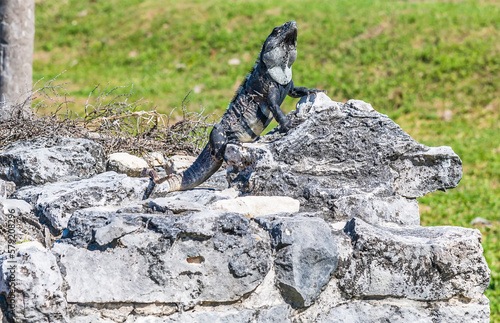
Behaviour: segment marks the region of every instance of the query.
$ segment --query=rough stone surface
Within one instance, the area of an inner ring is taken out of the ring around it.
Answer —
[[[227,190],[226,170],[222,170],[202,187],[187,191],[167,193],[157,189],[149,200],[141,200],[149,180],[110,172],[79,178],[73,174],[55,183],[17,188],[12,194],[13,185],[0,180],[0,306],[4,318],[10,322],[130,323],[183,322],[483,322],[489,321],[489,301],[484,295],[490,276],[477,230],[452,227],[420,227],[417,197],[437,189],[446,189],[457,184],[461,174],[460,159],[448,147],[431,148],[418,144],[390,120],[362,101],[351,100],[344,104],[333,102],[321,93],[302,100],[292,115],[294,128],[286,135],[275,132],[250,145],[229,145],[226,156],[230,163],[228,175],[233,187]],[[17,289],[9,289],[10,273],[7,264],[12,254],[16,260]],[[77,145],[60,160],[88,154]],[[287,195],[285,206],[294,205],[293,210],[278,207],[276,195]],[[38,174],[26,172],[26,183],[36,183]],[[23,170],[37,166],[26,159]],[[14,299],[16,307],[8,307],[7,299]],[[5,162],[11,168],[17,156]],[[258,201],[253,204],[240,204],[247,200]],[[223,211],[215,209],[232,204]]]
[[[454,299],[448,302],[437,302],[432,304],[424,302],[415,302],[404,300],[392,299],[394,300],[370,301],[355,301],[338,306],[325,313],[321,313],[315,318],[314,322],[323,323],[342,323],[347,322],[358,323],[381,322],[455,322],[459,323],[480,322],[489,322],[489,316],[490,312],[487,300],[468,302],[463,302],[457,299]]]
[[[192,165],[196,159],[197,158],[192,156],[178,155],[174,155],[174,156],[167,158],[166,162],[164,165],[165,170],[167,174],[179,174],[181,173]]]
[[[0,261],[1,274],[0,285],[0,293],[7,298],[10,292],[15,304],[11,306],[12,312],[5,313],[8,317],[18,322],[63,322],[68,320],[66,310],[67,304],[63,290],[63,279],[56,261],[56,257],[48,250],[44,249],[38,242],[29,242],[18,245],[15,257],[11,258],[9,254],[1,256]],[[14,283],[14,289],[10,283]]]
[[[299,200],[284,196],[245,196],[232,199],[220,200],[212,204],[213,209],[229,212],[234,212],[246,215],[246,216],[251,218],[255,217],[280,213],[295,213],[299,212],[300,204]]]
[[[148,202],[148,207],[154,211],[163,212],[163,213],[168,212],[177,214],[189,211],[200,211],[209,208],[213,208],[213,206],[208,206],[214,204],[222,200],[231,200],[239,195],[239,192],[232,189],[228,189],[221,191],[202,189],[192,189],[192,190],[181,192],[172,192],[165,195],[165,197],[154,198]],[[153,197],[158,195],[153,193]]]
[[[139,157],[127,153],[122,152],[110,154],[106,163],[106,171],[112,171],[134,177],[140,177],[141,171],[145,168],[149,167],[147,162],[143,159]]]
[[[0,200],[0,254],[8,253],[9,245],[13,246],[17,243],[24,241],[37,241],[47,246],[45,232],[44,228],[33,213],[33,207],[24,201],[12,199],[5,199],[4,201]]]
[[[144,191],[148,184],[148,179],[144,178],[131,178],[123,174],[118,174],[114,172],[106,172],[87,179],[65,183],[53,183],[42,186],[28,187],[18,190],[13,196],[27,201],[33,205],[38,215],[47,219],[51,226],[58,231],[65,229],[72,212],[78,209],[96,206],[114,205],[119,204],[133,200],[141,200]]]
[[[1,179],[0,180],[0,200],[6,199],[8,197],[15,191],[16,187],[15,188],[15,183],[9,181],[5,181]]]
[[[94,142],[86,139],[64,138],[37,138],[32,140],[26,140],[17,142],[0,149],[0,177],[15,182],[17,186],[30,185],[38,185],[47,183],[73,180],[79,178],[88,178],[105,170],[105,155],[101,146]]]
[[[352,256],[342,260],[339,265],[342,269],[338,271],[339,286],[345,293],[354,297],[398,297],[426,301],[445,300],[454,297],[464,297],[470,299],[479,298],[488,287],[491,273],[483,256],[483,251],[480,240],[482,236],[478,230],[455,227],[434,227],[390,228],[373,226],[359,219],[351,219],[343,231],[351,237],[353,247]]]
[[[294,127],[285,135],[277,133],[266,137],[255,143],[236,145],[228,145],[225,156],[228,163],[228,178],[231,186],[237,188],[243,192],[258,195],[284,195],[299,199],[303,210],[321,210],[325,213],[331,213],[334,208],[334,201],[344,196],[370,194],[380,197],[388,197],[401,196],[409,198],[421,197],[428,192],[456,187],[462,176],[461,159],[448,147],[430,148],[418,143],[409,136],[396,124],[386,116],[366,107],[362,101],[350,101],[345,104],[334,102],[321,92],[314,97],[303,98],[291,116]]]
[[[306,218],[298,216],[293,218],[283,217],[265,217],[255,219],[271,233],[272,243],[277,253],[275,262],[277,283],[285,300],[294,307],[308,307],[314,302],[336,268],[338,263],[337,244],[332,235],[330,226],[324,220],[317,218]]]
[[[357,194],[353,195],[342,196],[331,201],[332,211],[327,217],[330,221],[337,221],[348,220],[355,217],[360,218],[368,222],[373,224],[394,223],[402,225],[420,225],[420,219],[417,199],[410,199],[396,195],[395,196],[381,197],[371,194]]]
[[[410,198],[421,197],[428,193],[438,190],[443,190],[456,187],[462,176],[461,160],[459,158],[450,147],[442,146],[444,147],[431,147],[423,151],[412,153],[408,153],[395,160],[391,165],[392,169],[399,175],[394,180],[394,188],[397,194]]]
[[[18,215],[28,215],[33,211],[33,207],[28,203],[26,201],[14,199],[6,199],[2,201],[3,206],[3,210],[2,210],[4,214],[14,213]]]
[[[166,163],[166,161],[162,153],[160,152],[153,152],[149,153],[146,153],[141,157],[148,163],[149,167],[157,167],[164,166]]]
[[[74,214],[60,243],[55,244],[52,250],[57,256],[65,273],[65,279],[69,287],[66,295],[68,302],[83,304],[123,302],[132,303],[179,303],[191,306],[203,302],[231,302],[254,290],[262,281],[269,270],[271,255],[267,234],[256,225],[241,215],[209,211],[196,213],[189,215],[166,217],[162,214],[130,214],[80,210]]]
[[[223,323],[246,322],[278,323],[285,323],[292,322],[289,317],[289,310],[287,306],[282,305],[277,307],[267,308],[257,310],[253,309],[235,309],[224,312],[202,311],[187,313],[174,314],[169,319],[162,321],[160,320],[156,321],[153,318],[153,322],[173,322],[196,323],[216,322]]]

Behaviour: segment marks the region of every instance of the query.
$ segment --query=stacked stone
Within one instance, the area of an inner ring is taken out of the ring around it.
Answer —
[[[199,188],[188,191],[167,193],[158,186],[149,200],[141,200],[149,180],[135,177],[139,172],[122,160],[125,155],[113,156],[107,162],[100,146],[91,141],[82,139],[39,139],[16,143],[0,150],[0,177],[16,183],[0,181],[2,203],[17,211],[19,234],[30,231],[29,237],[17,245],[12,258],[2,241],[0,293],[6,301],[2,309],[5,316],[15,322],[413,322],[489,322],[489,302],[483,294],[489,283],[490,272],[483,256],[479,231],[456,227],[420,227],[417,198],[435,190],[445,190],[457,186],[462,174],[460,158],[448,147],[429,148],[414,141],[389,119],[360,100],[337,104],[322,94],[302,100],[291,116],[295,127],[286,134],[272,133],[253,144],[229,145],[226,153],[228,182],[221,171],[211,188]],[[8,269],[15,262],[15,275]],[[143,165],[135,157],[133,165]]]

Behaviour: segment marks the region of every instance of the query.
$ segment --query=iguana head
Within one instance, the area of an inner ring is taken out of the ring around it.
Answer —
[[[261,62],[265,64],[270,75],[275,81],[283,85],[288,84],[292,78],[292,74],[291,67],[295,60],[297,55],[296,47],[297,43],[297,26],[295,21],[290,21],[280,26],[275,27],[264,43],[260,56]]]

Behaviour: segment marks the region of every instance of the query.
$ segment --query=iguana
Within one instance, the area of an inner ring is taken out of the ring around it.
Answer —
[[[275,27],[264,43],[260,54],[254,66],[236,93],[219,123],[215,125],[210,134],[208,143],[193,164],[181,174],[172,174],[160,179],[153,169],[144,169],[141,175],[150,177],[150,183],[144,195],[144,199],[148,198],[156,184],[164,183],[168,185],[168,191],[175,191],[191,189],[201,184],[219,169],[222,165],[226,146],[228,142],[240,143],[254,141],[270,123],[274,117],[279,124],[281,132],[287,132],[292,124],[280,107],[283,101],[287,95],[297,98],[319,92],[320,90],[294,86],[292,79],[292,65],[296,59],[297,53],[297,26],[295,21],[290,21],[280,26]]]

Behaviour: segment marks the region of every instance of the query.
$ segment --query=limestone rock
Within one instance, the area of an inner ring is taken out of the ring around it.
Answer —
[[[7,181],[0,179],[0,200],[6,199],[8,197],[15,191],[15,183]]]
[[[33,207],[28,203],[22,200],[10,199],[6,199],[2,202],[3,206],[3,210],[2,210],[4,214],[13,213],[17,215],[25,215],[29,214],[33,211]]]
[[[455,227],[430,227],[390,228],[371,225],[359,219],[352,219],[346,225],[344,231],[351,238],[353,247],[352,256],[341,260],[337,274],[340,289],[351,297],[361,298],[366,297],[397,297],[425,301],[436,301],[459,297],[479,299],[489,285],[490,271],[482,254],[481,233],[477,230]]]
[[[105,246],[120,238],[137,230],[141,228],[140,224],[133,225],[124,222],[122,217],[115,217],[111,222],[102,227],[98,228],[93,231],[94,235],[94,239],[97,244],[101,246]]]
[[[267,234],[241,215],[208,211],[179,216],[166,217],[162,214],[129,214],[80,210],[74,214],[60,243],[54,245],[53,250],[65,271],[65,279],[69,287],[67,294],[67,302],[83,304],[106,303],[179,303],[191,306],[203,302],[231,302],[254,290],[262,281],[269,270],[271,255]]]
[[[228,189],[221,191],[202,189],[195,189],[185,191],[171,192],[165,195],[165,197],[153,198],[149,203],[148,206],[155,211],[164,212],[170,211],[173,213],[177,214],[189,211],[199,211],[207,209],[211,205],[221,200],[229,200],[236,197],[240,194],[232,189]],[[153,193],[154,197],[157,195]]]
[[[323,288],[328,282],[338,263],[337,244],[332,235],[330,226],[323,220],[318,218],[306,218],[297,216],[295,217],[264,217],[255,219],[270,232],[273,245],[277,251],[275,263],[276,269],[276,280],[284,299],[294,307],[306,307],[311,305],[318,296]]]
[[[181,173],[192,165],[196,159],[196,157],[183,155],[175,155],[167,159],[165,165],[164,163],[165,170],[167,174],[179,174]]]
[[[8,253],[9,245],[15,245],[22,242],[29,241],[37,241],[45,244],[45,232],[43,225],[39,222],[37,217],[33,213],[33,207],[23,200],[5,199],[4,201],[0,200],[0,254]]]
[[[419,209],[417,200],[403,197],[397,195],[384,197],[377,196],[373,194],[354,194],[352,195],[342,196],[330,202],[332,212],[328,214],[327,219],[331,219],[331,221],[345,221],[355,217],[360,218],[367,222],[374,224],[394,223],[402,225],[420,225],[420,220]]]
[[[243,192],[258,195],[280,195],[289,196],[300,200],[303,211],[319,210],[327,214],[334,212],[336,199],[346,196],[367,194],[381,198],[402,196],[408,198],[415,198],[438,189],[442,190],[455,187],[462,177],[461,159],[448,147],[430,148],[418,143],[405,133],[400,127],[387,117],[369,108],[360,101],[350,101],[345,104],[334,102],[321,92],[315,96],[301,98],[296,110],[289,114],[294,126],[286,135],[275,133],[264,137],[255,143],[245,144],[241,147],[236,145],[228,145],[225,156],[228,163],[228,178],[231,186],[237,188]],[[418,216],[414,211],[412,217]]]
[[[114,172],[106,172],[88,179],[84,179],[67,183],[53,183],[35,187],[26,187],[15,192],[14,197],[25,200],[34,205],[36,211],[38,215],[47,219],[52,227],[58,231],[65,229],[72,212],[78,209],[96,206],[115,205],[134,200],[140,200],[148,183],[148,178],[131,178],[123,174],[118,174]]]
[[[112,171],[134,177],[140,177],[141,171],[145,168],[149,168],[148,164],[145,160],[141,158],[127,153],[123,152],[119,153],[110,154],[106,163],[106,171]]]
[[[227,190],[226,170],[222,169],[200,187],[182,192],[164,192],[159,184],[148,201],[141,201],[149,179],[102,171],[102,161],[91,171],[87,169],[86,157],[102,160],[99,153],[89,153],[95,145],[78,141],[71,147],[65,139],[39,139],[2,148],[3,174],[19,174],[20,189],[0,179],[0,289],[3,314],[12,322],[238,322],[371,322],[375,321],[432,322],[487,322],[489,318],[488,300],[483,295],[490,278],[477,230],[448,227],[420,228],[417,197],[437,189],[443,190],[456,186],[461,176],[461,161],[449,147],[426,147],[413,140],[392,121],[362,101],[351,100],[344,104],[334,102],[321,93],[301,100],[291,117],[293,126],[287,135],[274,131],[254,143],[227,147],[228,175],[232,188]],[[15,301],[16,320],[6,310],[5,301],[9,299],[10,270],[7,266],[11,255],[15,256],[19,281]],[[58,182],[52,183],[46,171],[30,171],[40,166],[34,143],[45,149],[39,156],[51,156]],[[25,147],[9,157],[14,147]],[[28,240],[40,241],[47,249],[35,242],[19,243]],[[19,244],[10,252],[13,239]]]
[[[100,145],[92,141],[86,139],[64,138],[42,138],[20,141],[4,147],[0,152],[0,176],[14,182],[19,186],[28,185],[38,185],[53,182],[68,181],[80,178],[88,178],[105,170],[105,156],[104,151]]]
[[[160,152],[146,152],[142,157],[147,163],[150,167],[161,167],[165,165],[166,161],[162,153]]]
[[[68,322],[66,307],[67,309],[67,304],[63,290],[63,280],[55,257],[50,251],[46,250],[37,242],[29,242],[18,245],[16,256],[12,258],[7,254],[0,257],[1,268],[0,293],[8,299],[12,299],[14,302],[10,308],[14,311],[7,314],[17,322]],[[9,282],[15,282],[15,288],[9,288]]]
[[[269,308],[257,309],[236,309],[225,311],[202,311],[177,313],[165,320],[155,320],[155,318],[151,318],[151,323],[175,322],[194,323],[199,323],[214,322],[223,323],[246,322],[273,323],[291,323],[289,307],[284,305]]]
[[[223,211],[239,213],[251,218],[280,213],[296,213],[299,211],[300,203],[298,200],[284,196],[244,196],[233,199],[220,200],[212,204],[212,208]]]
[[[489,322],[490,309],[487,299],[483,298],[478,301],[464,302],[456,299],[446,302],[435,302],[431,304],[426,302],[420,302],[394,299],[388,300],[379,300],[367,301],[357,300],[334,307],[329,311],[325,313],[320,313],[314,320],[314,322],[323,323],[342,323],[346,322],[359,323],[382,322],[448,322],[467,323],[472,322],[485,323]]]
[[[408,153],[394,161],[391,165],[392,169],[398,174],[394,181],[394,186],[396,193],[402,196],[413,198],[416,197],[421,197],[428,193],[438,190],[443,190],[456,187],[462,176],[461,160],[459,158],[450,147],[442,146],[444,147],[432,147],[428,148],[424,151],[420,151],[413,153]]]

